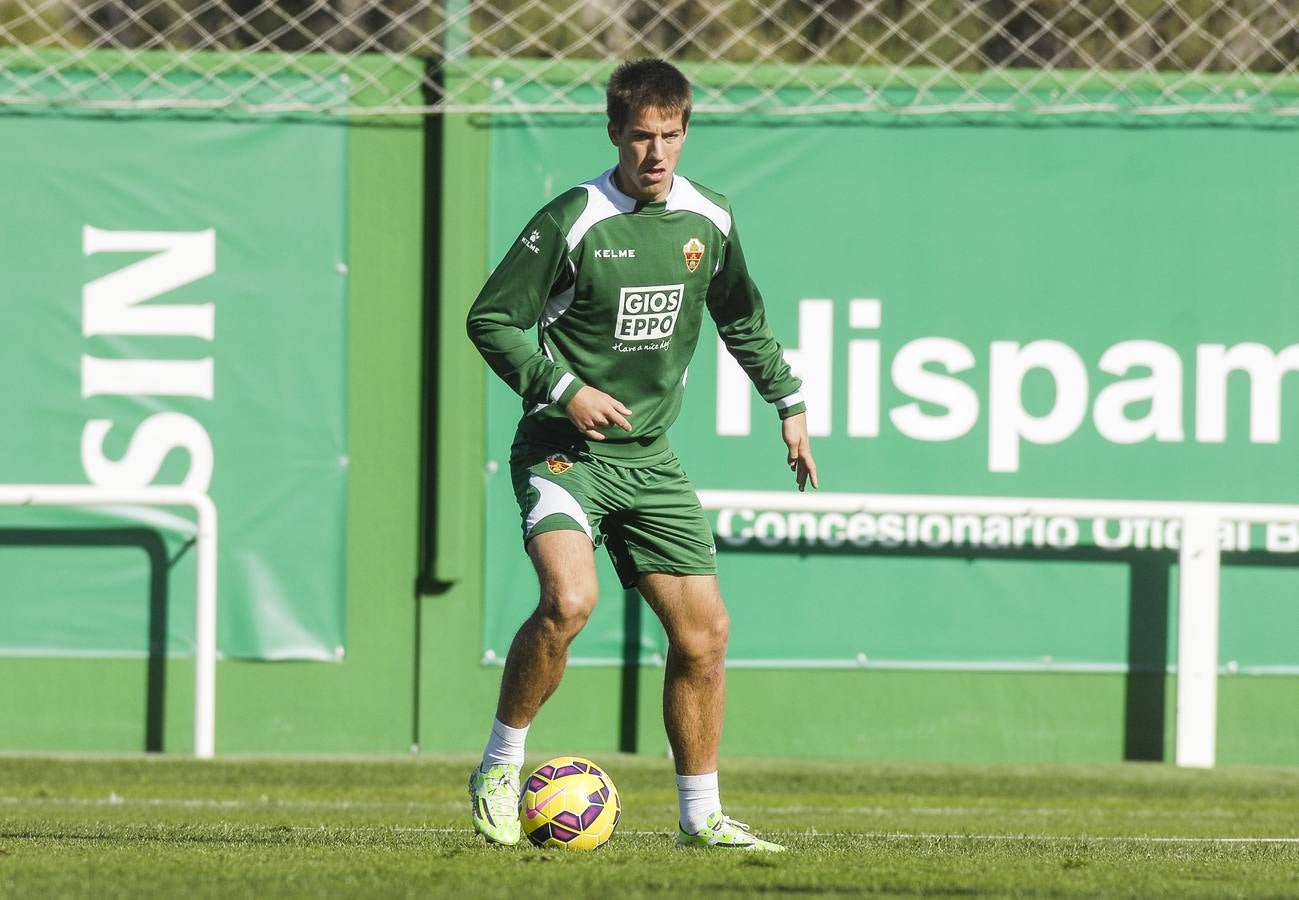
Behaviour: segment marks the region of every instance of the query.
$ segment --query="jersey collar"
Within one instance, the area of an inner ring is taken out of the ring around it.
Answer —
[[[619,189],[614,178],[615,167],[608,170],[598,179],[598,185],[601,191],[621,213],[637,213],[653,215],[661,214],[673,207],[673,202],[682,190],[682,184],[686,180],[674,172],[672,185],[664,200],[651,202],[641,201],[626,194]]]

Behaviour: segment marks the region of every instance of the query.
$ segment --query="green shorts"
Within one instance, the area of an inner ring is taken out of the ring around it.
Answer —
[[[634,588],[640,575],[650,573],[715,575],[717,570],[712,530],[697,497],[675,454],[670,451],[645,462],[614,464],[578,450],[562,450],[520,440],[512,447],[511,468],[513,485],[521,512],[524,543],[540,533],[561,530],[582,531],[598,546],[604,543],[624,588]]]

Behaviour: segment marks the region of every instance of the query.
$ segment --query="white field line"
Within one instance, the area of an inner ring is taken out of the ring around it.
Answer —
[[[112,793],[108,797],[86,798],[30,797],[0,796],[0,805],[36,805],[77,807],[132,806],[231,809],[314,809],[376,811],[412,810],[453,806],[449,803],[361,801],[323,801],[271,799],[266,797],[254,799],[166,798],[128,798]]]
[[[884,840],[949,840],[953,841],[1070,842],[1165,843],[1220,844],[1299,844],[1299,837],[1226,837],[1105,835],[1021,834],[989,834],[881,832],[874,831],[856,832],[829,832],[764,829],[762,833],[784,837],[807,836],[826,838],[851,837]],[[293,830],[312,831],[324,830],[408,832],[450,834],[474,834],[473,828],[381,826],[356,826],[331,829],[326,826],[304,826]],[[622,835],[672,837],[668,831],[636,830],[619,830]]]
[[[825,838],[851,837],[881,840],[939,840],[962,841],[1165,843],[1211,844],[1299,844],[1299,837],[1246,836],[1242,837],[1208,836],[1089,835],[1015,833],[995,834],[945,832],[836,831],[763,829],[764,833],[785,836],[811,836]],[[42,805],[77,807],[132,806],[231,809],[259,808],[264,809],[406,810],[462,805],[443,803],[411,803],[245,799],[125,798],[114,793],[105,798],[63,798],[0,796],[0,805]],[[1077,814],[1080,810],[1033,808],[955,807],[764,807],[765,811],[782,812],[867,812],[885,814],[928,814],[1021,813],[1037,815],[1052,815],[1066,812]],[[396,833],[473,834],[473,828],[455,827],[370,825],[350,826],[320,824],[294,827],[295,831],[328,831],[339,832],[387,831]],[[1153,810],[1127,811],[1095,809],[1088,811],[1109,816],[1147,817],[1164,814]],[[622,830],[624,834],[642,836],[671,836],[668,831]],[[1197,811],[1196,816],[1215,813],[1222,815],[1227,811]],[[1170,810],[1168,816],[1183,813]]]
[[[368,812],[460,809],[462,801],[369,801],[274,799],[269,797],[228,799],[124,797],[114,793],[106,797],[73,798],[0,796],[0,806],[35,805],[76,807],[139,806],[162,808],[262,809],[334,810]],[[809,815],[940,816],[1015,815],[1045,817],[1086,814],[1092,816],[1144,819],[1186,815],[1186,810],[1082,808],[1005,807],[1001,806],[821,806],[796,804],[776,806],[744,804],[747,812]],[[1228,809],[1196,809],[1196,818],[1236,818],[1238,814]]]
[[[1262,843],[1273,844],[1299,844],[1299,837],[1244,837],[1188,836],[1108,835],[1018,834],[911,833],[895,832],[836,832],[832,835],[846,834],[868,838],[910,840],[916,839],[933,840],[1013,841],[1028,842],[1090,842],[1242,844]],[[829,833],[805,832],[784,832],[784,834],[810,834],[823,837],[833,836]]]
[[[1108,817],[1150,818],[1187,815],[1183,809],[1127,809],[1119,810],[1102,807],[1051,808],[1031,807],[979,806],[973,807],[941,806],[820,806],[795,804],[776,806],[744,804],[744,811],[779,814],[821,815],[834,814],[871,815],[897,815],[902,814],[944,816],[962,816],[992,814],[1046,817],[1087,815]],[[1196,818],[1235,818],[1240,814],[1229,810],[1215,808],[1194,810]]]

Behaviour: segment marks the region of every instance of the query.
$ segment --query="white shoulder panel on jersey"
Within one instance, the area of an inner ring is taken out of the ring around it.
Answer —
[[[635,206],[635,200],[623,194],[614,187],[611,180],[613,169],[610,169],[597,178],[580,185],[586,190],[588,197],[585,209],[570,229],[566,237],[567,248],[572,251],[581,241],[587,232],[599,222],[617,215],[631,212]]]
[[[674,176],[674,182],[666,201],[668,211],[684,210],[694,212],[708,219],[725,235],[729,235],[732,222],[732,215],[719,205],[706,197],[692,184],[680,174]]]

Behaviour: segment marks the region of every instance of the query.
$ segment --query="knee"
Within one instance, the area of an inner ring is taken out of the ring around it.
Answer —
[[[718,663],[724,660],[729,637],[730,619],[725,609],[720,606],[715,614],[695,624],[678,635],[677,648],[687,659],[696,664],[705,664]]]
[[[582,630],[596,605],[597,591],[581,587],[568,587],[549,591],[541,597],[540,612],[547,627],[560,638],[570,641]]]

